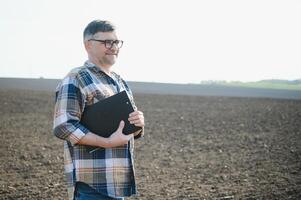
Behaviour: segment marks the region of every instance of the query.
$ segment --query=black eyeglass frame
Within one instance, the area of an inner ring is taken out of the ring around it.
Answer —
[[[105,40],[91,39],[87,40],[90,41],[95,41],[103,43],[107,49],[112,49],[113,45],[116,44],[117,48],[120,49],[123,45],[123,40]]]

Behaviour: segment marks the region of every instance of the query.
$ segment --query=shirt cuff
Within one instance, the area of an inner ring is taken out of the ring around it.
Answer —
[[[77,128],[75,131],[70,134],[67,138],[67,140],[71,142],[72,146],[74,146],[77,142],[78,144],[78,141],[86,135],[89,131],[88,129],[84,128],[80,129],[82,128]]]
[[[136,139],[140,138],[144,136],[144,127],[142,127],[142,129],[136,134],[134,134],[134,139]]]

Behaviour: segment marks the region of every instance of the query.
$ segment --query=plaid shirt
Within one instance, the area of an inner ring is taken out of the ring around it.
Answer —
[[[75,182],[80,181],[88,184],[97,191],[105,195],[112,197],[126,197],[136,193],[136,189],[134,171],[134,156],[133,152],[134,148],[134,139],[131,139],[126,145],[113,148],[100,148],[97,150],[89,153],[87,146],[76,144],[86,134],[90,131],[80,123],[81,116],[86,106],[91,105],[103,99],[122,91],[126,90],[136,110],[131,91],[124,80],[120,76],[113,72],[111,77],[104,73],[99,67],[86,60],[84,66],[73,69],[60,83],[57,87],[56,92],[53,131],[56,137],[64,140],[64,159],[65,171],[67,179],[68,196],[70,200],[73,200]],[[142,132],[136,138],[143,135],[143,129]]]

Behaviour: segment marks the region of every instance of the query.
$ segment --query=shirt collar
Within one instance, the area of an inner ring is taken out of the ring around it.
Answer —
[[[86,62],[85,60],[84,66],[93,70],[96,72],[100,72],[110,77],[110,76],[105,73],[102,69],[90,61],[88,59]],[[114,72],[112,70],[111,72],[112,76],[115,76],[118,80],[120,77],[120,76]]]
[[[104,71],[98,67],[98,66],[91,62],[92,61],[87,60],[86,62],[85,60],[84,66],[91,69],[96,70],[98,73],[100,71],[104,73]]]

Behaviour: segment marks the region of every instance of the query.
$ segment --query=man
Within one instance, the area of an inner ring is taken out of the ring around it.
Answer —
[[[88,24],[84,31],[84,45],[88,55],[88,59],[83,66],[71,70],[58,86],[56,90],[56,96],[53,129],[55,136],[64,140],[64,153],[65,171],[67,178],[68,196],[70,200],[82,200],[123,199],[136,193],[133,159],[134,138],[138,138],[144,134],[144,117],[142,112],[137,109],[134,103],[131,90],[123,79],[111,69],[118,56],[119,50],[124,42],[118,39],[114,27],[110,22],[106,21],[95,20]],[[117,93],[126,90],[133,104],[135,110],[128,118],[131,124],[142,127],[141,131],[128,135],[122,133],[124,122],[120,122],[119,126],[113,134],[108,138],[101,137],[95,134],[90,131],[80,123],[81,116],[86,106],[90,105]],[[86,148],[90,146],[100,147],[95,151],[90,151]]]

